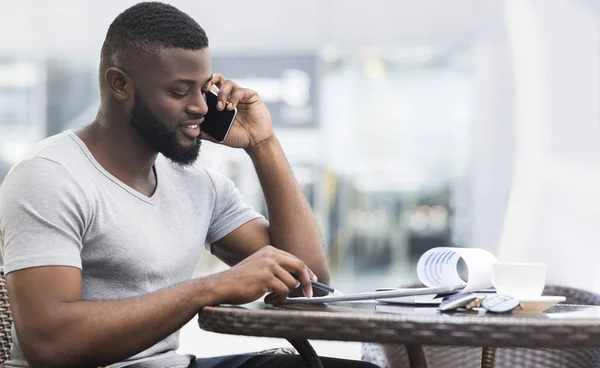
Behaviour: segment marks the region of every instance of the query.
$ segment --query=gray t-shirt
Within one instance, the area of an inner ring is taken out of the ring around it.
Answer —
[[[262,216],[242,202],[242,196],[231,181],[223,176],[195,165],[182,168],[159,154],[155,164],[157,187],[153,195],[148,197],[132,189],[105,170],[73,131],[68,131],[41,141],[32,153],[14,166],[0,188],[0,244],[6,273],[30,267],[53,265],[70,266],[82,269],[84,300],[102,300],[128,298],[147,294],[190,279],[206,244],[210,245],[245,223]],[[146,367],[187,367],[193,357],[177,355],[175,351],[179,345],[177,332],[150,348],[114,366],[123,366],[134,362],[147,361]],[[11,358],[6,367],[27,367],[13,325]]]

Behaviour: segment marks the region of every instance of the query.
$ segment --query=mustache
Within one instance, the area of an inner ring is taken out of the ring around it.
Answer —
[[[201,124],[204,120],[204,115],[195,114],[193,115],[188,115],[188,117],[180,119],[177,123],[178,127],[179,125],[194,124]]]
[[[188,117],[181,121],[189,121],[200,120],[205,117],[205,115],[199,114],[189,114],[186,116]]]

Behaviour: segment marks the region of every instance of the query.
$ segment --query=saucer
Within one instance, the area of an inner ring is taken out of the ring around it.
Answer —
[[[562,296],[540,296],[538,297],[522,298],[518,298],[520,302],[521,308],[526,311],[537,312],[542,312],[548,309],[558,303],[566,301],[566,297]]]

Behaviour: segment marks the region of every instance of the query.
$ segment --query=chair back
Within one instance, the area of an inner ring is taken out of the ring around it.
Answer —
[[[495,364],[496,368],[513,367],[552,368],[579,368],[600,367],[600,349],[575,348],[571,349],[561,349],[499,348],[496,353],[496,360]],[[423,347],[429,367],[462,368],[468,368],[481,367],[482,349],[475,347],[451,346],[425,346]],[[371,343],[362,343],[362,360],[370,362],[384,368],[409,366],[409,353],[404,345],[399,345]],[[547,285],[542,294],[552,296],[566,296],[565,304],[600,305],[600,294],[572,287],[555,285]],[[417,287],[414,284],[408,287]]]
[[[543,295],[554,296],[566,296],[565,304],[593,305],[600,305],[600,295],[593,292],[573,287],[565,286],[551,285],[547,285],[544,290]]]
[[[4,269],[0,266],[0,365],[10,359],[10,350],[12,343],[12,337],[11,333],[12,319],[5,276],[4,273]]]

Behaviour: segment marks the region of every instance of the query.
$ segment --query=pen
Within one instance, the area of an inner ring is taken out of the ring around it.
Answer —
[[[333,288],[329,286],[319,282],[310,280],[313,287],[327,292],[333,295],[344,295],[340,291]]]

